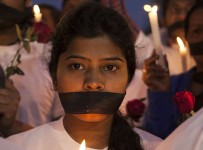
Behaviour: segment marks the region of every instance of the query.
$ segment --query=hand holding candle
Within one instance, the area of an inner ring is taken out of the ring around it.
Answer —
[[[79,150],[85,150],[86,148],[86,144],[85,140],[83,140],[80,146]]]
[[[183,72],[187,71],[187,63],[186,59],[187,51],[186,47],[185,47],[183,42],[180,37],[177,37],[177,41],[179,46],[180,54],[181,54],[182,66]]]
[[[42,14],[40,13],[40,9],[38,5],[34,5],[33,8],[34,15],[35,19],[35,22],[40,22],[42,18]]]
[[[151,27],[152,33],[154,44],[155,49],[157,54],[159,55],[159,59],[158,64],[159,64],[164,68],[166,67],[165,64],[163,55],[162,50],[162,46],[160,38],[160,34],[158,20],[157,13],[158,7],[156,5],[152,7],[149,5],[144,5],[144,10],[148,12]]]

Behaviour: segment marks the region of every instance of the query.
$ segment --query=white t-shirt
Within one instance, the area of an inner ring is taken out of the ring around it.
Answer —
[[[143,68],[143,64],[145,59],[150,57],[152,53],[154,48],[153,41],[141,31],[140,31],[136,39],[135,44],[135,50],[136,56],[137,62],[136,60],[137,67],[138,69],[142,69]]]
[[[134,99],[139,99],[148,97],[147,96],[147,87],[143,81],[142,78],[142,70],[138,69],[137,70],[136,68],[135,73],[132,79],[132,80],[129,84],[126,91],[126,94],[122,103],[120,107],[119,106],[119,110],[120,110],[122,114],[126,115],[127,114],[126,109],[126,104],[130,101]],[[144,102],[147,106],[147,100],[146,100]]]
[[[175,130],[158,146],[156,150],[202,150],[203,148],[203,108],[202,108],[193,116],[187,120],[183,123]]]
[[[130,101],[134,99],[146,98],[147,96],[147,87],[143,81],[142,78],[142,71],[143,63],[146,58],[150,57],[153,50],[153,44],[151,40],[141,31],[140,31],[135,42],[135,50],[137,59],[136,64],[137,62],[137,67],[135,71],[135,73],[132,79],[127,88],[125,97],[119,109],[123,115],[125,115],[127,114],[126,109],[126,104]],[[144,102],[147,104],[147,101]]]
[[[71,138],[65,130],[63,124],[63,117],[57,121],[45,124],[41,126],[35,128],[26,132],[11,136],[7,139],[9,140],[20,146],[22,146],[27,150],[75,150],[79,149],[80,145],[80,143],[78,143]],[[143,142],[144,150],[154,150],[157,146],[162,140],[146,132],[139,129],[134,129],[141,137]],[[86,150],[95,150],[91,148],[90,148],[86,148]],[[107,150],[107,148],[102,149]]]
[[[50,46],[42,44],[35,42],[30,43],[31,48],[31,52],[27,53],[24,49],[21,52],[21,63],[19,66],[25,74],[24,76],[16,75],[11,76],[15,86],[20,93],[21,101],[20,99],[19,109],[17,113],[17,119],[25,123],[35,127],[36,126],[52,121],[52,119],[60,116],[64,114],[64,112],[60,102],[57,93],[53,89],[52,81],[50,76],[48,72],[47,62],[43,56],[48,53]],[[18,44],[8,46],[0,46],[0,62],[1,66],[5,69],[9,64],[13,58],[19,46]]]
[[[0,149],[3,150],[24,150],[13,143],[5,139],[1,138],[0,139]]]

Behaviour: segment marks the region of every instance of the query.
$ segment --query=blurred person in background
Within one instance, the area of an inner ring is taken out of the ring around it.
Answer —
[[[162,3],[161,7],[162,13],[162,18],[163,26],[160,31],[161,35],[162,49],[164,54],[166,55],[168,62],[169,71],[171,75],[179,74],[183,72],[182,65],[181,55],[180,53],[178,44],[176,38],[179,37],[183,40],[187,48],[187,52],[186,59],[187,67],[185,71],[190,70],[194,65],[195,67],[195,63],[192,57],[190,56],[188,47],[185,39],[184,26],[184,21],[188,11],[189,11],[191,7],[195,4],[195,0],[163,0]],[[151,35],[150,36],[152,39]]]
[[[22,49],[20,52],[21,57],[19,59],[19,68],[21,69],[20,74],[24,71],[25,76],[14,75],[10,77],[11,81],[5,78],[5,86],[0,89],[0,131],[4,137],[27,130],[31,128],[56,119],[65,113],[64,112],[58,97],[52,86],[52,82],[48,72],[42,59],[43,55],[49,51],[49,47],[42,43],[41,44],[35,41],[31,42],[30,39],[25,39],[30,42],[30,53],[28,53],[25,48],[21,48],[22,44],[22,40],[26,37],[22,34],[22,39],[20,40],[18,35],[16,31],[16,23],[22,28],[25,22],[31,20],[26,20],[24,12],[28,3],[30,7],[31,0],[1,0],[0,3],[1,8],[0,25],[0,63],[4,70],[10,65],[12,60],[16,54],[18,49]],[[25,29],[21,28],[22,31]]]
[[[56,8],[53,6],[46,4],[39,4],[40,10],[42,14],[42,18],[43,22],[47,24],[49,27],[52,33],[56,32],[55,31],[56,26],[58,23],[60,19],[60,11]]]
[[[156,135],[163,138],[167,137],[181,122],[181,117],[184,112],[181,112],[179,106],[175,103],[174,98],[175,94],[180,91],[187,91],[192,92],[195,98],[195,102],[193,111],[196,112],[203,107],[203,79],[202,81],[203,73],[203,43],[202,45],[203,37],[202,33],[203,29],[203,20],[201,19],[203,10],[203,2],[199,1],[191,9],[186,17],[185,24],[185,38],[187,41],[190,48],[190,54],[194,59],[197,65],[188,71],[181,74],[177,75],[170,76],[169,72],[165,70],[158,65],[154,63],[158,59],[157,55],[153,55],[145,61],[145,67],[146,71],[143,75],[143,80],[148,86],[148,97],[149,103],[146,115],[145,116],[145,121],[144,126],[147,131]],[[186,99],[191,97],[186,96]],[[184,101],[181,102],[184,104]]]

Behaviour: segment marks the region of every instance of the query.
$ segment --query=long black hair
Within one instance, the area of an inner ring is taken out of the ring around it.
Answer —
[[[56,81],[56,73],[58,62],[59,57],[63,52],[67,51],[68,44],[77,37],[81,37],[90,38],[98,37],[103,35],[107,35],[111,40],[114,44],[118,46],[122,52],[123,56],[126,58],[128,71],[128,82],[130,82],[134,74],[136,63],[134,41],[133,34],[130,28],[126,22],[125,18],[120,15],[114,10],[106,7],[98,3],[92,2],[87,2],[82,5],[69,14],[64,16],[61,21],[57,26],[55,35],[53,39],[51,55],[51,59],[49,65],[49,70],[53,81]],[[116,113],[114,116],[108,147],[109,150],[142,150],[141,141],[140,136],[132,130],[132,129],[125,119],[122,118],[120,114]]]

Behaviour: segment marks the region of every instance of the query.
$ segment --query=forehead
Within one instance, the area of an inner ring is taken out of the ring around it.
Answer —
[[[181,6],[189,6],[187,5],[191,6],[193,3],[194,5],[194,0],[169,0],[168,7],[170,7],[174,5]]]
[[[190,25],[195,24],[201,24],[203,28],[203,21],[202,17],[203,13],[203,7],[201,8],[196,9],[192,14],[191,14],[189,22],[190,22]]]
[[[85,56],[86,57],[98,57],[115,56],[122,56],[123,58],[122,50],[116,45],[112,42],[108,36],[105,35],[103,36],[93,38],[89,38],[79,37],[72,40],[69,44],[67,48],[66,54],[80,54]]]
[[[69,12],[73,9],[75,8],[83,2],[87,1],[89,0],[68,0],[64,3],[63,10],[63,11],[68,12]]]
[[[23,8],[25,4],[25,0],[0,0],[0,3],[2,3],[13,8],[20,10],[22,9],[22,6]]]

